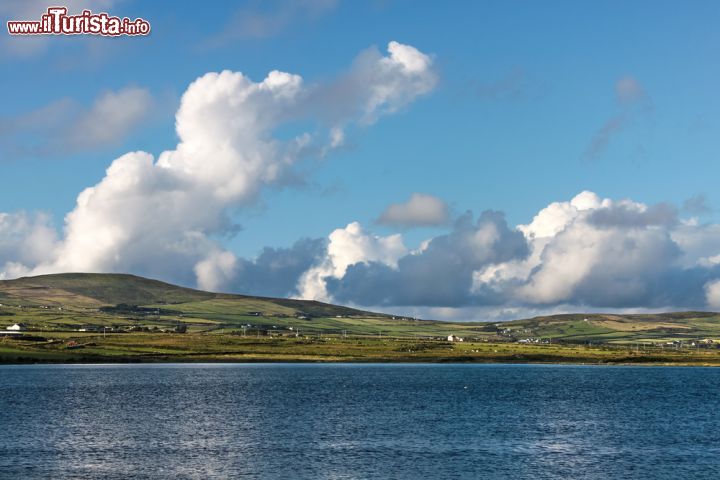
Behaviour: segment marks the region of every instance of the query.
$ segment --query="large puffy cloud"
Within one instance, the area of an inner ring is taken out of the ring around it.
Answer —
[[[533,303],[556,303],[573,299],[595,305],[611,305],[615,303],[645,302],[644,294],[649,287],[648,282],[662,273],[678,259],[680,251],[667,232],[659,229],[617,226],[607,227],[597,226],[588,219],[575,221],[550,241],[543,249],[539,264],[530,275],[528,282],[519,289],[520,296]]]
[[[413,193],[406,202],[398,204],[392,204],[387,207],[380,216],[377,221],[378,223],[391,226],[406,227],[435,226],[444,224],[448,222],[450,215],[448,205],[441,199],[431,195],[420,193]]]
[[[297,289],[300,297],[329,301],[333,297],[328,293],[327,282],[328,278],[343,278],[346,274],[348,267],[371,263],[396,269],[398,259],[408,252],[399,234],[384,237],[365,233],[360,223],[354,222],[343,228],[337,229],[330,234],[326,254],[322,260],[305,272],[299,280]]]
[[[176,126],[179,142],[176,147],[155,157],[145,151],[130,152],[113,161],[100,182],[79,194],[75,209],[66,215],[64,236],[53,249],[52,259],[19,259],[19,267],[32,273],[71,271],[132,272],[213,289],[229,289],[247,269],[245,264],[220,246],[219,236],[237,231],[227,211],[252,203],[265,186],[282,184],[294,176],[297,162],[307,156],[322,154],[342,143],[345,128],[355,124],[366,124],[395,111],[433,88],[437,78],[431,58],[411,46],[390,42],[387,56],[365,52],[349,71],[331,83],[307,85],[300,76],[272,70],[263,81],[256,82],[237,72],[208,73],[194,81],[183,95],[176,117]],[[347,93],[342,111],[330,110],[340,89]],[[297,132],[288,139],[287,133],[307,124],[315,124],[311,132]]]
[[[459,218],[449,234],[436,237],[427,242],[418,250],[402,257],[392,264],[387,262],[367,261],[349,266],[341,276],[336,272],[328,281],[329,290],[337,300],[368,305],[417,305],[450,306],[473,302],[470,297],[474,271],[489,265],[526,257],[528,251],[526,241],[522,234],[508,227],[503,214],[486,210],[476,222],[470,212]]]
[[[500,265],[476,274],[475,288],[512,293],[508,297],[517,304],[550,306],[564,304],[605,308],[677,308],[705,306],[703,285],[717,273],[716,269],[698,266],[699,257],[687,258],[689,252],[683,247],[704,234],[704,228],[684,226],[677,216],[677,210],[665,204],[649,205],[627,200],[616,201],[598,198],[593,192],[583,192],[569,202],[557,202],[540,211],[530,224],[519,227],[529,239],[532,252],[526,261]]]
[[[388,261],[376,261],[365,256],[354,263],[343,262],[343,269],[312,269],[314,290],[298,288],[304,296],[368,306],[424,308],[425,314],[457,318],[463,312],[491,317],[527,313],[553,312],[599,308],[611,311],[659,310],[673,308],[717,308],[720,303],[720,225],[696,225],[679,218],[677,209],[667,204],[648,205],[630,200],[601,199],[594,193],[585,191],[568,201],[555,202],[540,210],[529,224],[509,227],[499,212],[484,212],[476,223],[469,214],[460,217],[450,233],[427,240],[417,249]]]
[[[541,210],[529,225],[520,227],[532,242],[533,254],[524,265],[501,266],[493,272],[494,277],[485,272],[477,277],[479,284],[492,284],[496,280],[501,284],[511,279],[522,284],[516,286],[517,297],[532,304],[553,304],[570,300],[608,306],[615,302],[623,303],[623,298],[640,300],[639,295],[647,286],[647,280],[658,275],[661,269],[677,260],[681,251],[671,238],[668,229],[678,222],[677,213],[673,208],[664,204],[650,206],[630,201],[601,200],[593,192],[583,192],[569,202],[556,202]]]
[[[327,252],[327,242],[323,239],[301,239],[288,248],[277,248],[265,247],[255,259],[240,259],[227,252],[219,251],[197,264],[195,269],[200,287],[211,291],[220,291],[237,292],[250,295],[285,297],[297,295],[298,280],[326,256]]]

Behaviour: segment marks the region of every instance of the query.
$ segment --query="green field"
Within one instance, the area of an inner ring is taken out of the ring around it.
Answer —
[[[504,322],[445,322],[386,315],[318,302],[208,293],[134,276],[115,274],[62,274],[0,281],[0,330],[19,322],[27,329],[20,334],[0,338],[0,362],[250,361],[435,361],[629,363],[720,364],[720,315],[710,312],[682,312],[641,315],[581,314],[550,316]],[[448,335],[460,336],[464,341],[449,342]]]
[[[200,333],[175,334],[133,333],[111,334],[106,335],[77,332],[57,332],[44,337],[31,339],[15,338],[0,341],[0,360],[4,363],[39,363],[192,362],[447,362],[629,364],[720,365],[720,349],[662,349],[658,347],[630,347],[615,345],[532,344],[477,342],[455,342],[387,337],[382,338],[329,336],[301,337],[244,337],[240,335],[212,335]]]
[[[34,277],[0,282],[0,328],[19,322],[25,323],[32,331],[73,331],[88,328],[122,331],[133,326],[167,331],[182,323],[192,332],[219,333],[273,334],[296,335],[298,331],[305,335],[327,334],[362,335],[446,336],[450,334],[469,336],[485,335],[486,324],[456,324],[407,318],[365,311],[313,301],[293,300],[210,293],[178,287],[165,283],[129,275],[107,274],[63,274]]]

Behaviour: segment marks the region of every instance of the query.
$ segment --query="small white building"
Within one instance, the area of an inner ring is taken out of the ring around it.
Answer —
[[[448,341],[453,342],[462,342],[465,340],[461,337],[456,336],[452,335],[449,335],[447,338]]]
[[[14,325],[6,327],[7,330],[14,331],[23,331],[27,330],[27,328],[24,324],[20,323],[19,323],[14,324]]]

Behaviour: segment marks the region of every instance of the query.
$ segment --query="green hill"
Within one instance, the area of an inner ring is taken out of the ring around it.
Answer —
[[[212,293],[178,286],[159,281],[126,274],[101,274],[67,273],[0,281],[0,328],[21,320],[34,330],[74,331],[90,328],[114,328],[121,331],[132,326],[155,330],[168,329],[181,323],[194,332],[268,332],[341,334],[418,337],[445,337],[452,334],[482,341],[514,343],[518,342],[596,344],[660,343],[678,341],[720,340],[720,315],[710,312],[677,312],[653,314],[572,314],[545,316],[505,322],[448,322],[424,320],[371,312],[314,301]]]
[[[322,302],[213,293],[182,287],[160,281],[127,274],[62,273],[0,281],[0,299],[6,305],[18,306],[79,307],[93,307],[112,306],[120,304],[137,306],[158,305],[182,305],[200,302],[216,303],[228,308],[245,309],[263,313],[282,313],[287,314],[306,313],[312,316],[332,316],[343,315],[366,316],[384,316],[384,315],[328,304]]]
[[[312,301],[210,293],[131,275],[69,273],[0,281],[0,363],[41,362],[209,361],[319,361],[534,362],[621,363],[720,365],[720,314],[710,312],[678,312],[638,315],[593,313],[545,316],[504,322],[444,322],[389,315]],[[27,331],[7,331],[6,326],[23,323]],[[463,338],[451,342],[449,335]]]
[[[125,304],[141,305],[153,303],[182,303],[192,301],[198,301],[214,298],[214,294],[176,286],[163,282],[125,274],[100,274],[68,273],[19,278],[15,280],[0,281],[0,293],[5,299],[6,303],[19,304],[36,304],[88,306],[94,305]]]
[[[168,329],[181,323],[194,332],[262,332],[292,332],[336,334],[425,336],[470,335],[482,335],[486,325],[428,321],[367,311],[315,301],[213,293],[177,286],[163,282],[126,274],[103,274],[65,273],[0,281],[0,329],[14,322],[23,321],[33,330],[75,331],[89,329],[114,329],[118,331],[134,326],[155,330]]]

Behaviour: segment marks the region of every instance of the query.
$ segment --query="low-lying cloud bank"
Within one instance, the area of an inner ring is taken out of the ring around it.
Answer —
[[[548,312],[589,309],[624,310],[657,310],[679,308],[719,308],[720,301],[720,224],[699,225],[694,219],[682,220],[676,208],[666,204],[647,205],[629,200],[600,199],[595,193],[584,191],[569,201],[553,203],[544,208],[526,225],[508,226],[502,212],[484,211],[476,221],[469,212],[459,218],[449,233],[426,240],[417,250],[409,250],[399,235],[383,237],[367,233],[355,222],[329,235],[325,255],[298,279],[297,290],[300,296],[367,306],[394,307],[427,307],[425,311],[454,318],[458,308],[490,315],[511,315],[515,312]]]
[[[681,219],[676,208],[667,204],[647,205],[629,200],[600,199],[595,193],[584,191],[569,201],[552,203],[538,212],[529,224],[510,227],[501,212],[484,211],[476,221],[469,212],[459,218],[450,232],[427,240],[416,250],[409,250],[399,235],[383,237],[365,233],[356,222],[329,235],[325,256],[299,278],[296,290],[301,296],[366,306],[405,307],[426,307],[446,316],[456,316],[452,309],[463,308],[489,313],[523,311],[545,312],[589,309],[630,310],[656,310],[678,308],[720,308],[720,224],[699,225],[695,219]]]

